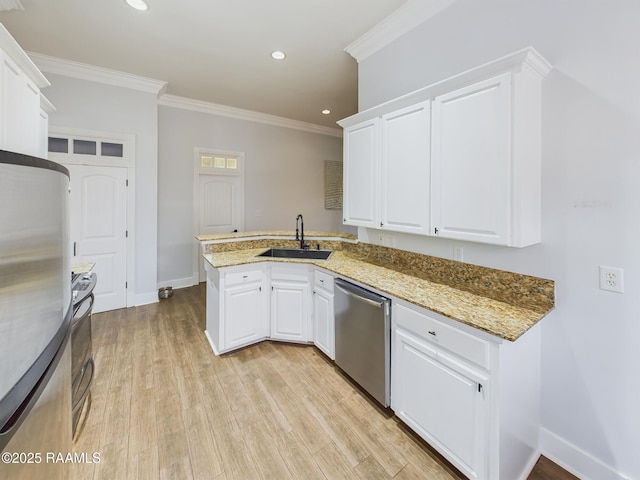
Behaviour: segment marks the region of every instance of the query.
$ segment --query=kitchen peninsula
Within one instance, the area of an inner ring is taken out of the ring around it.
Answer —
[[[539,456],[540,392],[540,322],[554,307],[554,281],[358,242],[354,235],[328,232],[308,232],[305,238],[311,249],[334,251],[327,260],[286,259],[258,256],[269,248],[297,249],[300,244],[293,232],[268,231],[199,236],[207,273],[207,337],[216,356],[265,340],[314,344],[333,361],[335,344],[334,313],[334,279],[341,278],[391,298],[390,356],[391,360],[391,408],[397,416],[469,478],[488,479],[526,478]]]

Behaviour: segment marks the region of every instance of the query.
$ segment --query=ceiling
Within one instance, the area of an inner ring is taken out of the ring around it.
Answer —
[[[135,11],[122,0],[20,0],[24,10],[0,11],[0,20],[23,48],[28,51],[129,73],[168,82],[168,94],[264,113],[329,127],[336,127],[336,121],[357,112],[357,62],[343,49],[408,1],[406,0],[189,0],[147,0],[151,8],[145,12]],[[286,52],[287,58],[278,62],[269,56],[274,49]],[[332,114],[322,115],[322,109],[330,109]]]

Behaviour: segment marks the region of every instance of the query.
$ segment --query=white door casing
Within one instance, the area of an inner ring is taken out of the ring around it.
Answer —
[[[72,260],[74,264],[91,262],[95,263],[94,271],[99,278],[94,291],[95,299],[94,312],[98,312],[127,307],[126,288],[127,277],[126,252],[127,223],[126,218],[126,197],[127,169],[123,167],[109,167],[89,165],[67,165],[71,174],[70,189],[71,237],[73,244]]]
[[[102,253],[93,250],[92,256],[102,260],[97,261],[88,259],[89,254],[86,261],[96,262],[95,270],[98,274],[98,283],[96,287],[96,304],[93,311],[101,311],[135,305],[136,292],[135,287],[135,161],[135,136],[71,128],[50,126],[49,131],[49,139],[68,140],[68,151],[48,151],[49,159],[65,165],[71,172],[71,196],[78,194],[78,188],[74,188],[75,177],[91,170],[81,170],[74,174],[73,170],[77,167],[96,168],[95,172],[100,172],[105,175],[122,179],[124,174],[124,182],[114,189],[113,194],[118,196],[117,203],[108,208],[103,205],[97,208],[111,210],[124,219],[124,248],[119,250],[117,259],[112,258],[113,266],[125,269],[117,273],[109,270],[100,273],[107,265],[99,265],[115,251],[110,246]],[[119,283],[122,289],[126,284],[124,299],[99,301],[100,296],[107,297],[111,287],[107,285],[111,278]],[[74,232],[82,231],[79,224],[81,217],[77,206],[72,196],[70,218],[72,241],[77,241]],[[96,142],[96,155],[75,153],[74,141]],[[80,255],[84,255],[83,248],[97,248],[97,241],[91,245],[83,246],[76,243],[76,252]],[[121,154],[107,153],[103,147],[121,147]],[[93,223],[109,217],[99,213],[92,218]],[[93,230],[105,232],[109,227],[92,225]],[[108,181],[103,177],[101,188],[107,188]],[[71,263],[82,263],[81,258],[74,258]],[[97,207],[84,207],[87,211]]]
[[[226,233],[244,230],[244,153],[200,148],[196,148],[194,152],[194,235]],[[200,246],[194,241],[193,285],[206,280],[206,276],[203,264]]]

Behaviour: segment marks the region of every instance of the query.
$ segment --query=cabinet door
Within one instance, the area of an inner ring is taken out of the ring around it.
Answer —
[[[430,222],[430,103],[428,101],[382,116],[381,201],[381,213],[380,228],[418,234],[429,234]]]
[[[344,133],[343,186],[343,212],[345,224],[366,227],[377,227],[378,223],[379,169],[379,122],[377,118],[345,129]]]
[[[23,75],[18,65],[5,55],[0,53],[0,57],[2,61],[2,66],[1,70],[2,76],[2,90],[1,94],[2,124],[1,123],[3,144],[2,148],[9,151],[24,153],[24,140],[23,105],[23,92],[24,80]]]
[[[433,102],[432,135],[432,232],[439,236],[463,240],[508,245],[511,209],[511,74],[508,73],[435,98]]]
[[[470,478],[486,478],[485,465],[485,428],[487,420],[486,379],[482,380],[463,364],[445,355],[403,329],[394,329],[392,385],[392,407],[396,414],[400,418]]]
[[[24,152],[30,155],[39,155],[42,142],[40,137],[41,129],[40,121],[41,119],[40,114],[41,110],[40,105],[40,91],[36,84],[25,77],[23,85],[23,120],[24,142]]]
[[[267,337],[268,333],[267,325],[268,305],[264,300],[266,294],[263,290],[262,282],[253,281],[225,287],[224,292],[224,317],[222,321],[224,344],[221,349],[225,351],[234,348],[253,343]]]
[[[310,305],[311,294],[309,281],[305,278],[299,280],[285,279],[272,279],[271,286],[272,290],[271,297],[271,338],[275,340],[283,340],[299,342],[308,342],[310,338],[309,325],[311,316]]]
[[[314,306],[313,327],[314,331],[313,340],[315,345],[333,360],[335,359],[334,348],[334,319],[333,296],[320,289],[316,289],[314,293]]]

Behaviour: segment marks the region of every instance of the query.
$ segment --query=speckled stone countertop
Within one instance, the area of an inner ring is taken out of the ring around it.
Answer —
[[[240,232],[220,234],[209,234],[197,235],[195,239],[201,242],[207,242],[234,239],[245,239],[253,237],[267,237],[271,238],[282,237],[295,237],[295,231],[253,231],[249,232]],[[305,233],[305,239],[320,238],[338,238],[357,241],[357,235],[343,232],[331,232],[309,231]]]
[[[335,273],[339,276],[354,280],[379,291],[435,312],[503,339],[515,341],[554,308],[554,281],[462,263],[369,244],[356,244],[339,240],[320,242],[320,248],[335,250],[328,260],[308,260],[278,259],[256,256],[267,248],[276,247],[284,248],[293,246],[285,240],[277,240],[275,245],[268,239],[249,242],[233,241],[208,245],[204,257],[215,269],[259,262],[309,263]]]
[[[91,262],[86,262],[88,263],[75,264],[71,266],[71,271],[73,274],[77,274],[90,273],[93,269],[95,267],[95,263]]]

